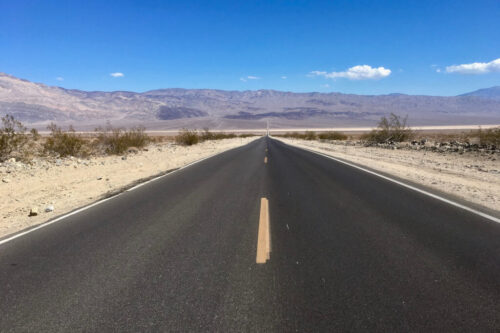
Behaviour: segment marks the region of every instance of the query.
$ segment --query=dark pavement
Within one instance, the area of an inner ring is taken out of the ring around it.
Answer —
[[[197,331],[306,332],[331,331],[500,332],[500,224],[332,160],[266,137],[183,169],[56,223],[0,245],[0,332],[104,332]],[[255,264],[261,197],[269,198],[271,257],[267,264]]]

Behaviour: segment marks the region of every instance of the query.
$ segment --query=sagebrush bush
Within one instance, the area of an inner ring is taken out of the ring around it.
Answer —
[[[305,133],[293,132],[286,132],[285,134],[281,135],[280,136],[288,138],[302,139],[305,140],[315,140],[319,137],[318,136],[314,131],[306,131]]]
[[[141,148],[145,146],[150,142],[149,138],[145,132],[145,127],[134,127],[130,129],[118,128],[112,127],[109,123],[105,128],[101,127],[96,129],[97,135],[97,139],[95,143],[99,148],[101,150],[108,154],[115,154],[117,155],[122,154],[132,147]]]
[[[28,136],[25,134],[27,129],[21,122],[17,120],[11,115],[7,115],[1,118],[2,123],[2,127],[0,129],[0,161],[4,161],[10,157],[11,153],[22,150],[29,140]]]
[[[339,132],[331,131],[333,132],[327,132],[318,134],[318,138],[321,140],[345,140],[348,138],[347,135],[344,134]]]
[[[480,129],[476,131],[472,131],[472,135],[479,137],[480,143],[480,144],[484,146],[487,145],[491,145],[500,146],[500,127],[496,127],[498,128],[493,128],[482,130],[484,129]]]
[[[194,130],[182,129],[179,133],[175,138],[176,143],[189,146],[196,144],[200,142],[200,138],[196,130]]]
[[[413,135],[413,134],[410,128],[407,124],[407,116],[403,118],[403,117],[391,113],[389,118],[383,116],[378,124],[378,128],[368,133],[362,135],[360,139],[370,142],[380,143],[393,142],[399,142],[408,141]]]
[[[70,156],[79,156],[86,155],[84,148],[86,140],[76,134],[72,126],[70,124],[68,131],[64,131],[54,123],[52,123],[47,127],[51,132],[50,136],[46,140],[44,146],[44,152],[51,154],[55,154],[61,157]]]

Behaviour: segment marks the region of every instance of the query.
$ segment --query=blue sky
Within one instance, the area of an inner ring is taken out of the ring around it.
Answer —
[[[0,0],[0,71],[36,82],[86,90],[124,90],[141,91],[171,87],[239,90],[272,89],[303,92],[308,91],[378,94],[397,92],[413,94],[452,95],[500,84],[500,63],[491,62],[500,58],[500,1],[382,1],[271,1],[98,1]]]

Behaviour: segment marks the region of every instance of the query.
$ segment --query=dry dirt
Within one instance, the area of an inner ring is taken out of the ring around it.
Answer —
[[[399,149],[394,150],[375,147],[365,147],[361,145],[347,145],[341,142],[329,142],[307,141],[298,139],[278,138],[279,140],[292,145],[303,147],[380,171],[444,192],[485,207],[500,212],[500,156],[473,152],[461,154]]]
[[[0,237],[10,234],[28,227],[42,223],[55,217],[96,201],[110,193],[117,191],[139,180],[176,168],[181,167],[192,162],[229,149],[249,143],[259,137],[227,139],[218,141],[207,141],[194,146],[186,147],[170,143],[160,143],[148,145],[147,150],[142,150],[135,154],[127,154],[125,158],[121,156],[109,156],[86,159],[69,158],[56,160],[38,159],[31,164],[26,164],[11,161],[0,164],[0,228]],[[37,207],[39,215],[29,217],[30,209]],[[52,205],[53,211],[45,212]]]

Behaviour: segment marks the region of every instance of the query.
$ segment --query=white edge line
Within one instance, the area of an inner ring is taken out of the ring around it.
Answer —
[[[103,199],[82,207],[71,212],[48,221],[38,225],[37,226],[23,232],[18,233],[12,236],[2,240],[0,240],[0,246],[10,241],[25,235],[33,232],[37,230],[48,226],[52,224],[60,221],[66,218],[81,212],[117,197],[124,192],[121,192],[117,194],[107,198]],[[149,183],[157,180],[166,176],[177,172],[183,169],[198,163],[215,156],[236,148],[243,147],[239,146],[230,149],[219,152],[198,160],[194,161],[176,169],[171,172],[162,175],[151,179],[137,185],[125,191],[125,192],[129,192]],[[256,140],[252,140],[246,144],[248,144]]]
[[[490,220],[497,223],[500,223],[500,218],[490,215],[480,211],[461,204],[452,200],[448,199],[405,183],[389,177],[370,170],[348,162],[342,160],[329,155],[306,148],[301,147],[290,144],[287,143],[278,139],[281,142],[287,145],[291,146],[311,152],[334,160],[338,162],[360,170],[379,177],[397,184],[420,193],[462,209],[470,212]]]

